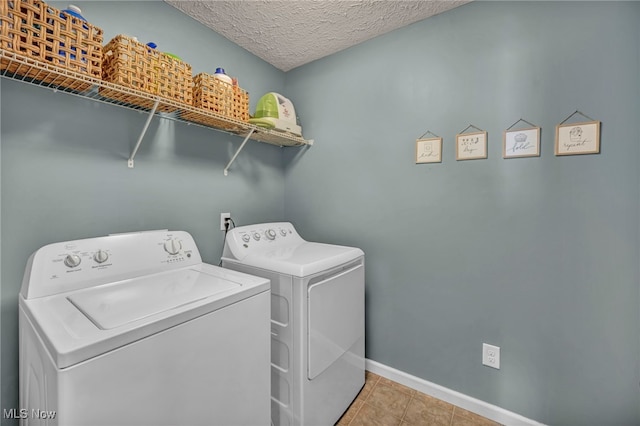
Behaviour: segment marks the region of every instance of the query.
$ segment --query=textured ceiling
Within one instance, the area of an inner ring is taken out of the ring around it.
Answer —
[[[233,42],[280,69],[286,71],[347,48],[377,36],[469,2],[471,0],[399,0],[315,0],[235,0],[231,1],[217,0],[164,0],[169,4],[202,23]]]

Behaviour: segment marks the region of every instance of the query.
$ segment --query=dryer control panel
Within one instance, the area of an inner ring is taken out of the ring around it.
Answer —
[[[46,296],[135,277],[145,274],[165,271],[203,263],[198,249],[191,235],[183,231],[174,231],[163,230],[110,235],[102,237],[56,243],[44,246],[31,255],[28,261],[22,285],[21,294],[26,299]]]
[[[304,241],[297,232],[292,224],[288,222],[274,222],[261,224],[251,225],[233,228],[227,233],[223,257],[231,257],[239,260],[245,257],[250,251],[257,250],[270,249],[287,246],[296,245]]]

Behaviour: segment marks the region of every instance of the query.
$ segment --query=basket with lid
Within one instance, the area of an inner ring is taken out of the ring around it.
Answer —
[[[228,83],[226,79],[222,79],[215,75],[204,73],[199,73],[194,78],[194,86],[193,105],[198,109],[224,117],[238,121],[247,122],[249,118],[249,94],[238,86],[236,82]],[[226,120],[220,120],[208,114],[200,114],[192,111],[188,111],[182,114],[183,118],[203,124],[224,128],[232,130],[237,126]]]
[[[161,52],[153,47],[139,42],[136,38],[124,35],[118,35],[105,45],[103,51],[103,60],[102,77],[104,81],[114,83],[133,90],[129,91],[114,90],[103,86],[100,90],[100,94],[116,100],[150,109],[154,103],[153,97],[141,96],[138,92],[142,92],[188,105],[192,105],[192,75],[191,66],[174,55]],[[174,105],[170,105],[163,103],[159,106],[159,111],[172,111],[178,108]]]
[[[101,75],[102,49],[103,31],[85,20],[78,8],[72,5],[67,9],[61,11],[40,0],[2,0],[0,4],[0,48],[6,52],[15,54],[30,63],[34,61],[40,64],[35,67],[25,65],[3,58],[0,62],[0,70],[46,82],[55,85],[81,90],[88,89],[92,85],[76,77],[74,73],[99,79]],[[64,71],[72,71],[66,76]],[[56,71],[51,73],[46,70]]]

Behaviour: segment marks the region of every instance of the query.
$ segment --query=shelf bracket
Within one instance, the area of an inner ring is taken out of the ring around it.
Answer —
[[[224,176],[228,176],[228,171],[231,165],[235,160],[238,155],[248,141],[250,137],[253,133],[255,129],[252,128],[249,132],[240,146],[227,165],[224,170]]]
[[[134,168],[134,158],[140,146],[152,119],[156,111],[160,101],[160,98],[157,98],[151,111],[150,112],[145,124],[139,137],[135,147],[132,152],[128,160],[128,168]]]

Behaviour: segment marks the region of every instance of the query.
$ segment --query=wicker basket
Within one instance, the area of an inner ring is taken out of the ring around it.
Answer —
[[[109,42],[103,49],[104,54],[103,61],[102,76],[103,80],[179,102],[192,105],[193,86],[191,66],[173,57],[151,48],[131,37],[123,35],[118,35]],[[152,101],[133,95],[125,94],[106,88],[101,88],[100,93],[104,96],[124,102],[149,108],[153,105]],[[167,111],[176,110],[174,106],[161,105],[160,110]]]
[[[101,72],[103,33],[101,29],[68,14],[61,15],[60,11],[39,0],[0,0],[0,46],[3,50],[21,55],[39,61],[92,77],[101,79]],[[0,64],[0,70],[6,70],[10,73],[14,73],[37,79],[41,73],[33,68],[21,69],[16,63],[3,60]],[[79,90],[84,90],[92,85],[83,82],[79,83],[72,78],[63,80],[62,86],[70,86]],[[42,81],[52,82],[43,77]]]
[[[236,85],[232,88],[234,89],[233,112],[233,118],[237,119],[241,121],[248,122],[250,117],[249,112],[249,96],[248,92],[242,89],[241,89]]]
[[[235,84],[229,84],[206,73],[200,73],[194,77],[194,105],[195,107],[224,117],[246,122],[249,120],[249,96],[247,92],[239,87]],[[195,121],[204,124],[216,126],[221,126],[220,121],[213,118],[198,114],[187,112],[183,114],[183,118]]]

